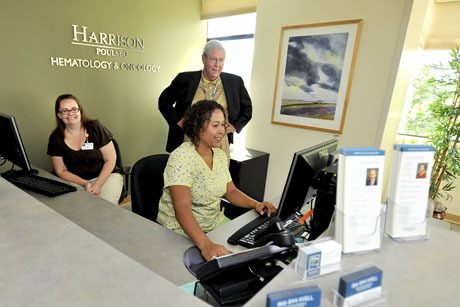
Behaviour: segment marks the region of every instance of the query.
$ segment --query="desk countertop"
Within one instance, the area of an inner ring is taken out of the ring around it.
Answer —
[[[460,267],[458,263],[460,252],[460,234],[434,226],[430,226],[428,240],[407,242],[397,242],[384,236],[380,252],[357,255],[342,255],[342,271],[308,281],[302,281],[294,274],[292,266],[284,270],[260,292],[248,302],[247,306],[260,306],[266,301],[266,293],[292,287],[313,284],[317,284],[322,290],[322,306],[332,306],[330,299],[332,295],[331,289],[337,289],[340,276],[344,274],[358,269],[366,264],[375,265],[383,270],[383,289],[388,291],[387,301],[378,306],[460,306]]]
[[[2,211],[0,215],[0,295],[2,303],[13,306],[192,306],[207,306],[203,302],[186,293],[175,285],[126,255],[123,251],[113,247],[94,235],[49,208],[39,201],[0,178],[0,202]],[[98,223],[101,229],[108,225],[122,225],[130,218],[119,215],[118,220],[112,220],[108,223]],[[52,204],[75,207],[84,206],[76,202],[61,202],[57,197]],[[112,218],[107,209],[102,218]],[[68,199],[75,201],[78,196],[78,192]],[[91,217],[86,223],[96,222],[99,220]],[[123,225],[114,228],[122,229]]]
[[[265,306],[267,293],[284,289],[317,284],[322,290],[322,306],[333,306],[330,300],[332,294],[331,289],[337,289],[340,275],[354,270],[364,265],[375,265],[383,270],[383,289],[388,291],[387,301],[378,306],[460,306],[460,267],[458,262],[460,253],[460,234],[443,228],[431,225],[429,229],[428,240],[407,242],[397,242],[384,236],[381,251],[374,253],[366,253],[355,255],[342,255],[342,270],[338,272],[307,281],[303,281],[296,276],[293,270],[293,262],[249,301],[244,306]],[[229,237],[236,229],[236,224],[241,225],[255,217],[256,213],[251,211],[239,217],[232,222],[216,229],[209,235],[214,241]],[[235,251],[242,247],[226,246]]]
[[[182,256],[184,251],[193,244],[189,239],[166,229],[161,226],[130,211],[110,203],[79,188],[77,191],[53,198],[27,191],[33,197],[108,244],[176,285],[182,285],[195,280],[182,263]],[[41,176],[52,176],[48,173],[40,171]]]
[[[67,263],[76,262],[74,266],[69,266],[66,276],[72,276],[73,270],[86,265],[79,265],[81,251],[94,249],[91,253],[96,260],[83,253],[82,263],[96,261],[118,280],[128,280],[127,270],[132,268],[140,278],[136,282],[151,284],[150,280],[162,280],[161,284],[165,283],[165,293],[175,293],[176,288],[170,284],[181,285],[194,280],[193,276],[186,270],[182,262],[183,252],[193,243],[188,239],[173,233],[154,223],[81,190],[65,195],[53,198],[31,193],[39,202],[22,191],[21,206],[13,210],[17,198],[12,191],[21,191],[0,178],[0,189],[2,207],[12,210],[6,217],[3,213],[0,217],[0,252],[7,257],[1,261],[0,270],[8,274],[0,276],[0,283],[6,284],[6,277],[23,274],[21,269],[11,269],[15,259],[21,256],[19,250],[48,227],[33,230],[38,220],[47,219],[51,211],[42,206],[39,212],[30,211],[30,206],[34,207],[42,203],[73,222],[61,225],[62,231],[47,234],[48,240],[76,241],[77,246],[69,249]],[[266,294],[273,291],[316,283],[322,290],[322,306],[333,306],[330,302],[331,289],[337,288],[339,276],[345,272],[349,272],[367,264],[375,265],[383,270],[383,288],[389,292],[385,306],[460,306],[460,267],[457,262],[460,252],[460,234],[434,226],[430,226],[428,240],[400,243],[384,237],[380,252],[357,255],[342,255],[342,272],[338,272],[308,281],[301,281],[289,266],[285,269],[247,303],[246,306],[264,306],[266,302]],[[209,237],[214,241],[224,244],[233,252],[244,248],[226,244],[226,239],[237,229],[257,215],[253,210],[245,214],[209,233]],[[83,249],[79,238],[71,230],[77,228],[77,232],[82,232],[82,228],[94,236]],[[24,285],[33,286],[20,277],[16,277],[16,285],[7,289],[26,290]],[[122,293],[127,296],[133,286],[129,284],[117,288],[120,294],[113,297],[120,298]],[[48,249],[43,250],[44,255],[50,257],[55,253],[56,247],[50,245]],[[18,263],[24,263],[24,270],[33,270],[37,262],[28,265],[25,258]],[[30,223],[25,230],[15,223],[24,219]],[[182,298],[181,294],[174,294],[175,305],[179,306]],[[120,271],[113,273],[108,269],[114,266],[121,266]],[[140,294],[149,297],[146,288],[141,287]],[[4,298],[5,286],[0,288],[0,297]],[[87,272],[89,281],[96,272]],[[18,228],[13,233],[9,229],[12,225]],[[93,247],[95,240],[104,245]],[[98,284],[94,286],[105,289],[105,285]],[[17,251],[11,254],[10,245]],[[64,282],[63,277],[55,281]],[[105,258],[108,264],[102,263]],[[14,297],[10,292],[5,294]]]

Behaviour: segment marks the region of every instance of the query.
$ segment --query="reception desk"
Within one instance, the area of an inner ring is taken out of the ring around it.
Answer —
[[[183,252],[193,244],[190,240],[165,229],[161,226],[82,190],[53,198],[30,192],[24,192],[0,178],[0,201],[2,209],[0,216],[0,251],[2,255],[0,271],[0,297],[15,305],[31,305],[39,298],[37,306],[64,305],[92,305],[83,302],[103,302],[97,305],[144,305],[178,306],[203,305],[204,303],[176,287],[195,280],[182,263]],[[383,270],[383,288],[388,291],[388,298],[381,306],[460,306],[460,268],[458,264],[460,252],[460,234],[433,226],[429,230],[429,240],[400,243],[384,237],[381,252],[356,255],[342,255],[342,272],[348,272],[366,264],[375,265]],[[331,289],[336,289],[341,271],[308,281],[302,281],[293,273],[292,264],[286,268],[248,302],[245,306],[265,306],[267,293],[278,290],[316,284],[322,289],[322,306],[332,306],[330,301]],[[253,210],[208,233],[213,241],[226,245],[233,252],[244,248],[226,244],[226,239],[239,227],[257,215]],[[69,304],[56,304],[62,302]]]
[[[383,270],[383,289],[388,291],[387,300],[377,306],[460,306],[460,234],[435,226],[429,226],[429,240],[400,243],[384,236],[380,252],[374,253],[366,253],[355,255],[342,255],[341,272],[347,272],[368,264],[376,266]],[[307,281],[303,281],[296,276],[293,270],[293,262],[257,294],[244,305],[247,306],[265,306],[267,293],[280,290],[310,285],[318,285],[322,291],[322,306],[333,306],[331,302],[331,289],[337,289],[341,271]],[[212,239],[217,241],[221,238],[226,238],[234,232],[237,224],[241,225],[255,217],[256,213],[252,211],[213,231],[210,235]]]
[[[92,234],[0,177],[0,291],[1,305],[6,306],[192,306],[208,306],[203,302],[188,294],[166,279],[122,251],[121,239],[107,241],[117,241],[120,248],[115,248],[99,237]],[[75,209],[74,219],[85,210],[94,210],[87,213],[90,217],[85,224],[97,223],[99,220],[111,218],[110,210],[101,209],[105,204],[94,201],[95,208],[85,207],[89,202],[82,203],[77,201],[80,192],[56,198],[49,202],[57,205],[66,198],[69,202],[63,202],[60,206],[70,206]],[[126,222],[120,214],[120,219],[98,224],[97,232],[104,233],[103,228],[110,224],[110,228],[116,229],[117,224],[122,225]],[[178,272],[183,267],[181,260],[173,264]],[[97,218],[99,211],[102,215],[101,219]],[[123,249],[130,251],[132,247]],[[153,253],[150,258],[156,258]],[[126,241],[125,245],[132,244]]]
[[[184,251],[193,244],[189,239],[170,231],[155,223],[83,190],[79,187],[77,191],[52,198],[32,192],[25,191],[47,206],[119,251],[178,286],[195,280],[182,263],[182,256]],[[40,171],[40,176],[53,176],[46,172]]]

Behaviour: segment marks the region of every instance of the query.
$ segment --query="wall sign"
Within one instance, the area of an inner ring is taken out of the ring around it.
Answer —
[[[81,46],[91,48],[96,56],[102,57],[110,57],[115,59],[94,59],[57,56],[49,58],[51,66],[56,67],[82,68],[87,69],[116,70],[140,72],[159,72],[160,68],[159,64],[141,63],[130,63],[127,59],[131,52],[145,53],[144,46],[145,46],[144,39],[138,37],[108,33],[93,31],[86,26],[72,24],[72,37],[71,44],[75,46]]]

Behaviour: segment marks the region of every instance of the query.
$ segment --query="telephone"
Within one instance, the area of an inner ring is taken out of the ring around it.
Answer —
[[[265,285],[282,270],[281,266],[277,265],[277,260],[284,260],[290,257],[297,252],[295,248],[294,236],[289,230],[285,229],[282,220],[278,217],[274,217],[270,221],[266,229],[254,237],[256,247],[227,255],[214,258],[209,261],[198,261],[195,266],[189,264],[188,268],[193,271],[198,280],[195,289],[195,295],[204,299],[209,302],[216,301],[220,305],[237,303],[242,304],[251,297]],[[194,254],[199,255],[199,250],[195,247],[188,250],[186,254]]]
[[[274,245],[264,245],[264,246],[249,249],[239,252],[215,258],[202,264],[196,271],[196,276],[198,280],[195,287],[195,295],[214,305],[215,300],[218,306],[229,304],[234,304],[241,305],[255,294],[283,269],[277,265],[277,260],[286,259],[291,253],[291,247],[281,247]]]
[[[271,221],[266,229],[256,236],[256,247],[214,258],[210,261],[206,261],[202,258],[200,250],[195,246],[188,249],[184,254],[184,263],[192,274],[202,281],[206,281],[220,275],[231,273],[241,268],[248,268],[248,266],[269,261],[286,259],[295,249],[294,236],[289,230],[285,229],[281,220],[277,217]]]
[[[196,277],[201,281],[207,281],[217,276],[243,267],[247,267],[255,263],[273,259],[283,258],[283,254],[290,249],[287,247],[280,247],[271,245],[254,248],[214,258],[211,260],[203,263],[196,271]]]

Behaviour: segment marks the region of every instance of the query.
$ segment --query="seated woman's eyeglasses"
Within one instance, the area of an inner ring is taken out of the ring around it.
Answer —
[[[58,112],[62,114],[77,113],[80,109],[78,107],[74,107],[70,109],[63,108],[65,109],[63,109]]]

